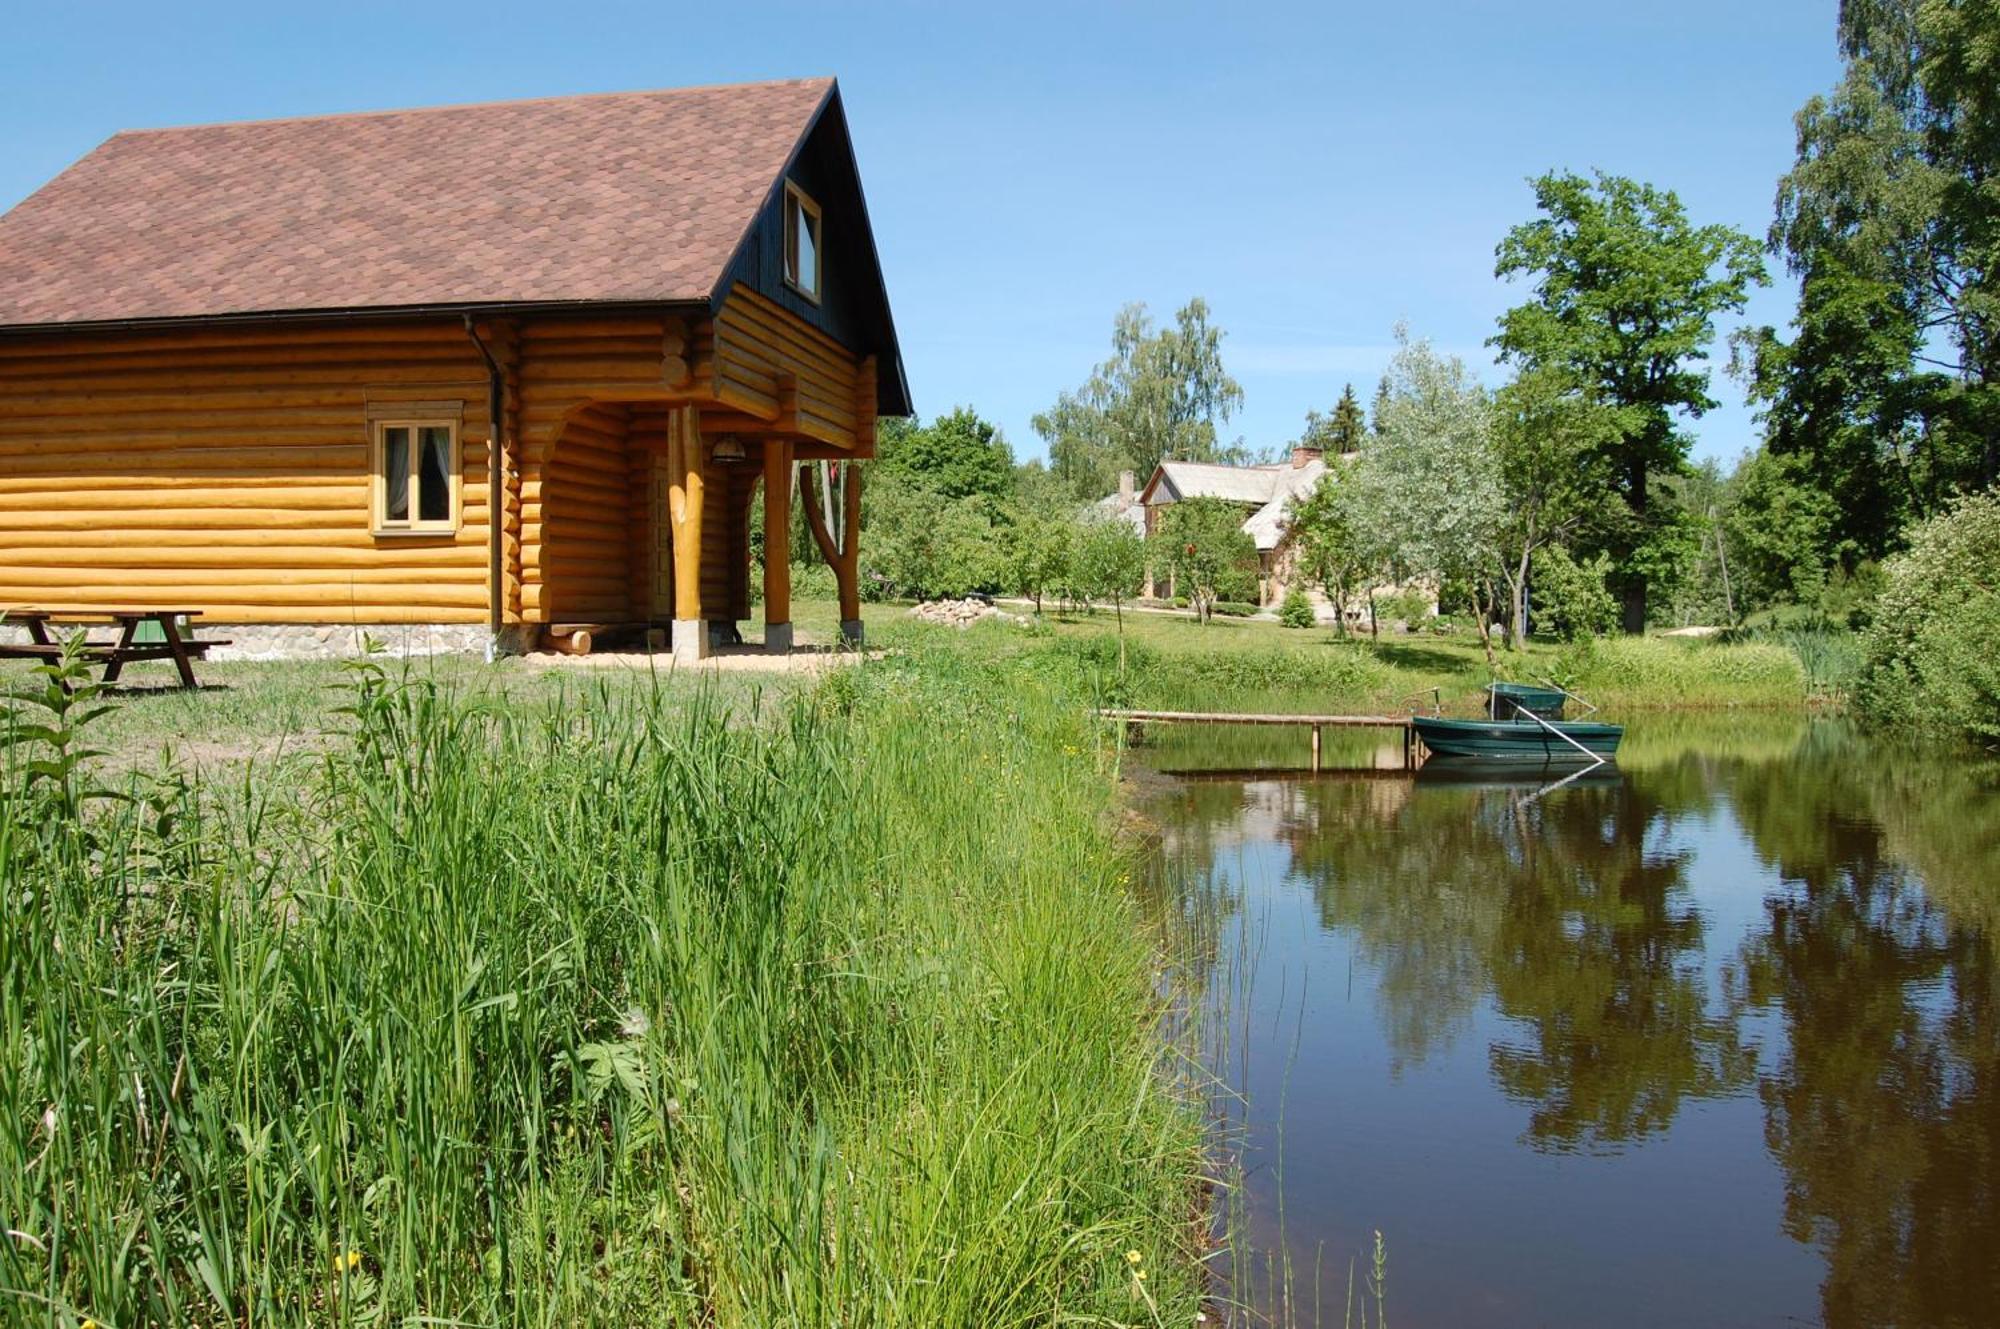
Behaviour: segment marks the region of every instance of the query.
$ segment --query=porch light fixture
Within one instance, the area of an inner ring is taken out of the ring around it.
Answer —
[[[716,442],[711,453],[712,459],[717,462],[741,462],[747,460],[747,452],[741,440],[733,436],[724,436]]]

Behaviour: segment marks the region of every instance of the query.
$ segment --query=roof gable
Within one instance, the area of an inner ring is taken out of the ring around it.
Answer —
[[[1242,525],[1261,552],[1278,548],[1290,530],[1290,508],[1296,498],[1312,490],[1326,471],[1326,463],[1316,456],[1302,465],[1280,462],[1251,466],[1234,466],[1216,463],[1165,462],[1158,465],[1138,498],[1141,505],[1152,506],[1199,498],[1210,498],[1251,508]]]
[[[1271,499],[1279,483],[1278,468],[1269,466],[1243,467],[1212,463],[1170,462],[1162,462],[1158,471],[1171,487],[1176,499],[1215,498],[1234,503],[1263,505]]]
[[[715,294],[718,304],[733,284],[743,283],[856,352],[878,354],[878,414],[904,416],[913,411],[884,280],[840,97],[836,87],[772,185],[769,194],[719,280]],[[798,293],[783,277],[783,221],[784,183],[789,179],[821,208],[821,292],[817,302]]]
[[[383,310],[466,305],[709,302],[784,172],[835,93],[832,79],[816,79],[133,132],[116,135],[0,219],[0,327],[318,311]]]

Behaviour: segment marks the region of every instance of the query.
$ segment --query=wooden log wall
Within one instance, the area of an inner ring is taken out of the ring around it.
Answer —
[[[576,411],[566,423],[554,453],[554,462],[528,489],[529,500],[540,497],[540,528],[526,549],[524,604],[532,619],[549,622],[624,622],[634,616],[629,594],[627,514],[634,500],[629,480],[626,441],[630,409],[621,404],[595,404]]]
[[[486,614],[487,466],[487,372],[459,321],[450,321],[0,339],[0,605],[197,608],[218,622],[482,622]],[[462,523],[454,535],[377,537],[371,533],[369,406],[398,400],[461,402]]]
[[[628,495],[626,541],[627,601],[636,620],[664,623],[671,619],[671,532],[664,506],[665,492],[656,495],[654,487],[665,484],[667,407],[649,403],[632,408],[628,427],[626,455]]]
[[[781,420],[788,430],[806,438],[850,449],[857,443],[857,386],[859,369],[853,352],[746,286],[733,287],[715,319],[713,343],[717,398],[728,406],[767,419],[779,419],[795,406],[795,419]],[[869,425],[873,424],[871,399]]]
[[[487,614],[487,369],[459,319],[194,328],[167,334],[70,334],[0,339],[0,606],[197,607],[214,622],[483,622]],[[513,622],[626,622],[652,619],[651,438],[669,402],[698,403],[800,444],[873,453],[873,366],[747,287],[736,287],[715,320],[630,316],[482,320],[478,328],[503,370],[507,439],[499,498],[504,617]],[[461,404],[461,525],[451,534],[378,536],[371,530],[369,410],[400,401]],[[754,438],[749,463],[715,465],[702,510],[705,612],[712,618],[749,617],[748,521],[759,478]]]
[[[750,618],[749,585],[749,534],[751,507],[757,488],[760,468],[755,461],[723,464],[710,462],[704,494],[705,504],[702,537],[701,593],[704,616],[711,621],[738,621]]]

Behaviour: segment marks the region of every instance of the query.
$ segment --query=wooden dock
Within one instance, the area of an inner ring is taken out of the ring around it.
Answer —
[[[1135,725],[1161,723],[1308,727],[1311,732],[1311,769],[1317,773],[1321,767],[1322,731],[1327,728],[1387,728],[1401,731],[1406,766],[1414,766],[1416,742],[1414,725],[1410,716],[1191,712],[1123,709],[1101,709],[1098,716]]]

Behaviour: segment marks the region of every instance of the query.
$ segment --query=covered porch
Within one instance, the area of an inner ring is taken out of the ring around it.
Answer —
[[[522,494],[521,610],[524,621],[541,625],[544,644],[579,653],[612,642],[669,648],[677,659],[696,660],[743,641],[745,624],[760,610],[764,651],[783,655],[792,648],[791,581],[795,513],[837,582],[843,641],[859,645],[862,635],[858,579],[862,471],[855,452],[713,403],[600,399],[569,410]],[[763,557],[759,575],[751,538],[761,502]]]

